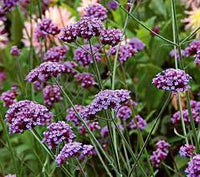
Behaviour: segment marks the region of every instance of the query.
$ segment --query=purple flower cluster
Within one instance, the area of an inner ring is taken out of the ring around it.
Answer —
[[[84,16],[87,17],[92,18],[90,17],[95,18],[96,18],[102,21],[106,20],[107,16],[107,12],[108,12],[106,8],[102,5],[98,3],[93,3],[95,4],[90,5],[84,9]]]
[[[9,126],[9,133],[13,134],[16,133],[22,133],[26,130],[29,129],[33,129],[34,127],[39,125],[42,126],[46,124],[50,124],[50,122],[53,116],[51,112],[44,106],[28,100],[24,100],[15,103],[10,106],[9,109],[6,114],[6,120]]]
[[[119,62],[122,64],[123,63],[127,60],[133,56],[134,56],[134,54],[138,51],[129,44],[123,44],[121,45],[120,46],[120,47],[118,55]],[[111,48],[109,52],[109,55],[111,55],[115,56],[116,53],[118,48],[119,47],[115,46]]]
[[[108,4],[108,6],[107,4],[108,9],[115,10],[118,8],[118,3],[114,1],[111,0]]]
[[[103,25],[100,20],[96,19],[97,18],[88,17],[84,17],[78,22],[77,23],[77,33],[78,37],[82,37],[83,39],[90,40],[91,38],[95,36],[99,36],[101,31],[103,27]]]
[[[21,50],[16,46],[12,46],[11,51],[10,49],[10,54],[14,56],[19,56],[21,52]]]
[[[181,120],[180,111],[176,111],[178,112],[174,113],[171,119],[172,123],[175,124],[179,123]],[[184,122],[189,125],[190,121],[190,118],[189,113],[187,109],[185,109],[184,111],[183,109],[183,114]],[[198,123],[199,121],[199,112],[198,112],[194,109],[192,109],[192,115],[195,123]]]
[[[170,68],[165,70],[160,73],[159,72],[153,80],[152,83],[159,89],[165,90],[169,90],[175,92],[182,92],[186,91],[190,89],[190,86],[188,84],[189,82],[192,78],[186,73],[183,70]]]
[[[192,41],[186,49],[185,48],[185,53],[187,57],[190,56],[195,55],[200,47],[200,41],[193,41],[193,43]]]
[[[112,29],[106,29],[101,31],[100,39],[102,44],[107,44],[113,46],[117,45],[118,43],[122,41],[123,34],[122,30],[118,29],[114,29],[110,28]]]
[[[191,100],[190,103],[191,108],[198,112],[200,112],[200,101]]]
[[[129,44],[135,49],[138,51],[140,51],[144,49],[145,47],[145,45],[142,41],[135,37],[136,38],[132,38],[129,42],[128,44]]]
[[[131,129],[135,129],[144,130],[146,128],[147,124],[145,120],[139,115],[137,115],[130,121],[129,126]]]
[[[77,24],[71,24],[73,25],[69,25],[62,29],[61,30],[61,34],[59,38],[65,42],[72,43],[70,42],[74,42],[78,34],[77,29],[77,27],[78,29]]]
[[[158,168],[163,160],[165,160],[168,154],[169,150],[168,150],[170,146],[168,143],[163,140],[161,140],[157,142],[156,145],[156,151],[154,151],[150,158],[150,160],[153,166],[156,166],[154,167]]]
[[[84,46],[77,48],[74,53],[74,60],[79,62],[81,66],[86,67],[93,63],[94,62],[91,54],[91,50],[89,45],[84,45]],[[92,46],[92,53],[94,54],[93,56],[96,61],[100,61],[101,57],[99,52],[99,48],[96,46]]]
[[[44,18],[46,19],[44,19],[38,24],[37,28],[37,32],[40,33],[40,32],[45,36],[47,34],[56,35],[60,33],[60,29],[54,24],[53,23],[50,19]]]
[[[81,86],[87,89],[88,88],[89,88],[95,84],[94,78],[93,74],[87,73],[79,73],[74,76],[79,83],[81,83]]]
[[[198,154],[192,158],[188,163],[188,166],[185,171],[187,175],[185,176],[190,177],[199,177],[200,175],[200,154]]]
[[[67,52],[68,48],[67,46],[57,46],[50,48],[44,55],[44,61],[59,62],[63,60],[64,59]]]
[[[91,145],[82,145],[82,143],[76,142],[72,142],[65,144],[65,145],[58,155],[57,154],[56,161],[59,166],[64,164],[68,158],[74,157],[78,155],[81,155],[78,157],[82,160],[87,156],[93,155],[95,152],[94,147]]]
[[[80,121],[78,117],[73,108],[69,108],[68,110],[67,108],[67,113],[66,120],[67,120],[74,123],[76,125],[80,124]],[[78,113],[80,114],[80,113],[84,108],[84,106],[80,105],[76,105],[74,106]]]
[[[4,20],[2,21],[6,20],[6,17],[5,16],[7,12],[9,12],[18,4],[19,0],[2,0],[0,3],[0,20]]]
[[[26,76],[26,80],[30,83],[32,83],[36,86],[39,86],[36,84],[41,84],[46,82],[46,81],[52,77],[56,77],[60,75],[61,74],[66,72],[66,70],[65,66],[61,63],[53,62],[44,62],[38,67],[34,69]]]
[[[56,85],[47,85],[43,90],[43,96],[45,105],[49,106],[47,107],[51,107],[55,104],[54,103],[58,102],[62,100],[61,92],[60,88]]]
[[[93,132],[100,129],[102,127],[100,127],[98,122],[87,122],[87,125],[92,132]],[[79,133],[83,135],[84,134],[86,134],[88,132],[84,125],[81,125],[79,129]]]
[[[200,49],[199,49],[196,54],[195,57],[194,63],[196,66],[200,66]]]
[[[76,72],[74,69],[78,66],[76,62],[72,61],[67,61],[63,63],[65,69],[65,73],[74,75]]]
[[[132,111],[130,107],[128,106],[123,106],[118,110],[117,115],[117,117],[123,119],[121,120],[126,121],[129,117],[130,119],[130,117],[132,113]]]
[[[11,90],[9,90],[5,92],[2,93],[0,99],[1,101],[2,99],[4,107],[8,107],[14,103],[16,102],[16,98],[18,94],[17,88],[16,87],[12,87]]]
[[[110,109],[114,109],[116,112],[120,108],[122,103],[129,99],[130,99],[130,91],[121,89],[122,90],[105,90],[101,91],[97,94],[92,102],[92,103],[85,107],[83,111],[81,112],[81,116],[84,118],[92,117],[99,112],[103,110]]]
[[[105,126],[101,129],[100,135],[101,134],[102,137],[107,137],[108,135],[108,131],[109,133],[108,128],[109,127]]]
[[[179,52],[177,49],[175,53],[175,50],[173,50],[175,49],[171,50],[169,55],[170,55],[171,58],[174,58],[175,56],[176,53],[177,59],[180,59]],[[181,56],[182,58],[185,57],[185,51],[183,50],[181,50]]]
[[[180,156],[185,157],[191,157],[195,155],[195,146],[187,144],[186,144],[182,146],[181,145],[179,152]]]
[[[75,137],[76,137],[74,133],[72,132],[71,128],[68,124],[63,121],[58,121],[58,122],[50,124],[47,128],[47,132],[46,130],[43,134],[44,137],[42,141],[43,143],[47,143],[50,149],[52,148],[56,148],[56,146],[62,142],[64,142],[68,143],[72,142]]]

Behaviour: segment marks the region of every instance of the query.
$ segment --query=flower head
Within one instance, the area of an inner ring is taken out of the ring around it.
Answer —
[[[77,23],[73,24],[72,24],[65,27],[61,29],[61,35],[59,37],[62,41],[70,43],[75,41],[76,38],[78,34],[78,29],[77,31],[78,26],[77,28]]]
[[[72,74],[73,76],[76,72],[74,69],[78,66],[76,62],[72,61],[67,61],[63,63],[65,70],[65,72],[68,74]]]
[[[191,157],[195,155],[195,146],[187,144],[186,144],[182,146],[181,145],[179,152],[180,156],[185,157]]]
[[[90,145],[83,145],[82,150],[80,155],[80,159],[83,160],[86,156],[90,156],[94,154],[95,152],[94,146]]]
[[[192,158],[188,163],[188,166],[185,171],[187,175],[185,176],[190,177],[199,177],[200,171],[200,154],[198,154]]]
[[[110,2],[109,0],[107,7],[109,8],[107,9],[116,10],[118,7],[118,3],[112,0]]]
[[[95,84],[94,78],[93,74],[87,73],[83,72],[85,73],[79,73],[74,76],[79,83],[81,83],[81,86],[87,89],[88,88],[89,88]]]
[[[169,90],[175,92],[182,92],[186,91],[190,89],[190,86],[188,84],[189,82],[192,78],[186,73],[183,70],[170,68],[171,69],[167,69],[156,75],[156,77],[154,78],[152,83],[159,89],[165,90]]]
[[[4,22],[0,20],[0,49],[2,49],[6,47],[9,41],[8,38],[8,34],[6,30],[5,29]]]
[[[139,115],[137,115],[130,121],[129,126],[131,129],[135,129],[144,130],[146,128],[147,124],[145,120]]]
[[[129,43],[132,47],[138,51],[140,51],[144,49],[145,47],[145,45],[142,41],[135,37],[136,38],[132,38],[129,42]]]
[[[95,131],[100,129],[102,127],[100,127],[98,122],[94,121],[95,122],[91,122],[87,121],[87,125],[89,129],[93,132],[95,132]],[[81,125],[79,129],[79,133],[82,134],[82,135],[87,133],[88,132],[84,125]]]
[[[195,55],[200,47],[200,41],[194,40],[196,41],[191,42],[188,47],[187,46],[185,50],[185,54],[187,57],[190,56]]]
[[[130,107],[128,106],[123,106],[118,110],[117,115],[117,117],[123,119],[123,121],[126,121],[129,117],[130,119],[130,117],[132,113],[132,111]]]
[[[9,126],[9,131],[11,134],[18,133],[22,133],[26,130],[29,129],[33,129],[34,127],[39,125],[42,126],[46,124],[49,125],[52,118],[53,114],[44,106],[28,100],[24,100],[15,103],[10,106],[9,109],[6,114],[6,120]]]
[[[95,3],[90,5],[84,9],[84,16],[87,17],[91,17],[96,18],[102,21],[104,21],[107,17],[107,9],[102,5],[98,3]]]
[[[11,51],[10,49],[10,54],[14,56],[19,56],[21,52],[19,48],[16,46],[12,46]]]
[[[47,143],[49,147],[50,148],[54,148],[62,142],[66,142],[67,143],[72,142],[75,137],[76,137],[74,133],[72,132],[71,128],[68,124],[63,121],[58,121],[58,122],[50,124],[47,128],[47,132],[46,130],[43,134],[44,138],[43,139],[43,143]]]

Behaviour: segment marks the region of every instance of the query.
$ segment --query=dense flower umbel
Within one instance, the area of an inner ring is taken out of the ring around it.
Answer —
[[[60,29],[54,24],[53,23],[51,19],[48,19],[46,18],[44,19],[38,24],[37,29],[38,33],[40,31],[45,34],[47,34],[56,35],[60,33]]]
[[[65,71],[65,67],[62,63],[52,62],[45,62],[43,63],[38,67],[34,69],[26,76],[26,80],[30,83],[32,83],[36,81],[46,82],[46,81],[52,77],[56,77],[62,73],[66,72]]]
[[[58,62],[62,61],[64,59],[67,52],[68,48],[67,46],[57,46],[50,48],[44,55],[44,59],[45,61]]]
[[[19,56],[21,52],[19,48],[16,46],[12,46],[11,51],[10,49],[10,54],[14,56]]]
[[[118,43],[122,41],[123,34],[122,30],[118,29],[106,29],[101,31],[100,39],[102,44],[107,44],[113,46],[117,45]]]
[[[39,125],[42,126],[46,124],[50,124],[50,122],[53,116],[51,112],[44,106],[28,100],[24,100],[15,103],[10,106],[9,109],[6,114],[6,120],[9,126],[9,131],[11,134],[16,133],[22,133],[26,130],[29,129],[33,129],[34,127]]]
[[[194,55],[198,52],[197,51],[200,47],[200,41],[194,41],[192,42],[191,42],[187,48],[185,50],[186,56],[189,56]]]
[[[188,84],[189,82],[192,78],[186,73],[183,70],[170,68],[171,69],[167,69],[156,75],[156,77],[154,78],[152,83],[159,89],[165,90],[169,90],[175,92],[182,92],[186,91],[190,89],[190,86]]]
[[[97,18],[87,17],[83,17],[77,24],[77,31],[78,37],[82,37],[84,39],[89,40],[93,37],[95,36],[99,36],[101,31],[103,27],[103,25],[100,20],[96,19]]]
[[[129,42],[129,43],[132,47],[138,51],[140,51],[144,49],[145,47],[145,45],[142,41],[135,37],[136,38],[132,38]]]
[[[200,175],[200,154],[198,154],[192,158],[188,163],[188,166],[185,171],[187,175],[185,176],[190,177],[199,177]]]
[[[48,130],[43,133],[44,138],[43,139],[43,143],[47,143],[50,149],[51,148],[56,148],[56,146],[62,142],[66,142],[67,143],[72,142],[75,137],[76,137],[74,133],[72,132],[71,128],[68,124],[63,121],[58,121],[58,122],[50,124],[47,128]]]
[[[4,10],[5,8],[5,11],[9,11],[18,4],[19,0],[3,0],[2,2],[2,6]]]
[[[102,21],[104,21],[107,17],[107,12],[108,12],[106,8],[102,5],[98,3],[95,3],[89,6],[84,9],[84,16],[87,17],[91,17],[96,18]]]
[[[81,113],[82,117],[85,118],[92,117],[99,112],[103,110],[105,110],[111,108],[115,110],[116,112],[120,108],[122,103],[129,99],[130,99],[130,91],[121,89],[122,90],[105,90],[101,91],[97,94],[92,102],[87,106],[84,109]]]
[[[65,72],[68,74],[72,74],[73,76],[76,72],[74,69],[78,66],[76,62],[72,61],[67,61],[63,63],[65,70]]]
[[[58,155],[57,154],[56,161],[59,166],[65,163],[67,159],[75,156],[81,152],[82,148],[82,143],[76,142],[72,142],[65,144],[65,145]]]
[[[87,125],[92,132],[93,132],[100,129],[101,127],[100,128],[99,123],[95,121],[96,122],[87,122]],[[81,125],[80,129],[79,127],[79,133],[82,134],[82,135],[87,133],[88,132],[84,125]]]
[[[171,119],[172,123],[175,124],[180,123],[181,121],[180,111],[176,111],[178,112],[174,113]],[[184,121],[187,125],[188,124],[190,123],[190,119],[188,110],[186,109],[187,110],[183,110],[183,115]],[[195,123],[198,123],[199,121],[199,112],[198,112],[194,109],[192,109],[192,115]]]
[[[80,124],[80,120],[79,119],[73,108],[69,108],[68,110],[67,108],[67,114],[66,119],[71,122],[72,122],[76,125]],[[84,106],[80,105],[76,105],[74,106],[78,113],[80,114],[80,113],[84,108]]]
[[[108,9],[115,10],[118,8],[118,3],[114,1],[111,0],[108,4],[108,6],[107,4]]]
[[[74,60],[78,61],[79,62],[81,66],[86,67],[93,63],[94,62],[92,58],[90,46],[88,45],[84,45],[84,46],[77,48],[74,53]],[[100,61],[101,57],[100,58],[99,48],[96,46],[92,46],[92,53],[94,54],[94,58],[96,61]]]
[[[157,168],[159,167],[162,161],[166,159],[167,156],[169,151],[168,150],[170,146],[168,143],[163,140],[161,140],[157,142],[156,145],[156,149],[157,147],[156,151],[154,151],[150,158],[150,160],[153,166],[155,166]]]
[[[190,103],[191,108],[197,110],[195,111],[200,112],[200,101],[191,100]]]
[[[62,100],[62,97],[60,88],[56,85],[47,85],[43,90],[43,96],[45,105],[49,106],[47,107],[51,107],[55,104],[54,103],[58,102]]]
[[[94,83],[95,85],[94,78],[93,74],[87,73],[79,73],[74,76],[79,83],[81,83],[81,86],[85,88],[88,88],[94,85]]]
[[[181,145],[179,152],[180,156],[185,157],[191,157],[195,155],[195,146],[187,144],[186,144],[182,146]]]
[[[61,30],[61,34],[59,38],[65,42],[72,43],[70,42],[74,42],[78,34],[77,29],[77,25],[76,23],[74,24],[69,25],[62,29]]]
[[[117,117],[123,119],[121,120],[125,121],[131,116],[132,112],[131,108],[128,106],[122,106],[118,111],[117,113]]]
[[[120,63],[123,63],[127,60],[133,56],[134,56],[134,55],[137,51],[137,50],[133,48],[130,44],[123,44],[121,45],[120,46],[119,52],[118,54],[118,58]],[[112,47],[109,52],[109,54],[115,56],[116,52],[118,48],[117,46],[113,47]]]
[[[82,150],[80,155],[80,159],[83,160],[86,156],[90,156],[96,153],[95,152],[94,146],[90,145],[83,145]]]
[[[147,124],[145,120],[139,115],[137,115],[130,121],[129,126],[131,129],[135,129],[144,130],[146,128]]]
[[[200,48],[199,48],[195,56],[194,64],[197,66],[200,66]]]
[[[18,94],[17,88],[16,87],[12,87],[11,90],[9,90],[5,92],[2,93],[0,99],[1,101],[2,99],[4,107],[8,107],[14,103],[16,102],[16,98]]]

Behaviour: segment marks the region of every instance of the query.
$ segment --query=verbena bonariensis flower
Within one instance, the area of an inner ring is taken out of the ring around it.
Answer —
[[[197,51],[200,47],[200,41],[193,41],[193,43],[192,41],[186,49],[185,48],[185,53],[187,57],[193,55],[194,55],[198,52]]]
[[[181,121],[180,111],[176,111],[178,112],[174,113],[171,119],[172,123],[175,124],[180,123]],[[183,114],[184,122],[189,125],[190,121],[190,118],[189,113],[187,109],[185,109],[184,111],[183,109]],[[198,123],[199,121],[199,112],[198,112],[194,109],[192,109],[192,115],[195,123]]]
[[[16,102],[16,98],[18,94],[17,88],[16,87],[12,87],[11,90],[9,90],[5,92],[2,93],[0,99],[1,101],[2,99],[4,107],[8,107],[14,103]]]
[[[68,47],[66,46],[57,46],[50,48],[44,55],[44,59],[45,61],[58,62],[62,61],[65,57],[66,54],[68,50]]]
[[[132,108],[136,107],[136,106],[139,104],[131,99],[130,99],[128,100],[124,103],[124,105],[129,107]]]
[[[129,126],[131,129],[135,129],[144,130],[146,128],[147,124],[145,120],[139,115],[137,115],[130,121]]]
[[[118,110],[117,115],[117,117],[123,119],[121,120],[126,121],[129,117],[130,119],[130,117],[132,113],[132,111],[130,107],[128,106],[123,106]]]
[[[6,47],[9,41],[8,36],[8,34],[6,30],[5,31],[5,26],[3,21],[0,21],[0,49],[2,49]]]
[[[200,154],[198,154],[192,158],[188,163],[188,166],[185,171],[187,175],[185,176],[190,177],[199,177],[200,173]]]
[[[200,66],[200,47],[197,51],[197,54],[196,52],[194,63],[196,66]]]
[[[118,3],[112,0],[109,2],[108,1],[108,6],[107,4],[108,9],[115,10],[118,8]]]
[[[96,95],[95,96],[94,100],[87,106],[84,109],[81,113],[81,115],[83,118],[87,118],[92,117],[99,112],[103,110],[112,109],[114,109],[116,112],[120,108],[122,103],[129,99],[130,99],[130,91],[121,89],[122,90],[105,90],[101,91]]]
[[[86,9],[89,5],[99,2],[99,0],[81,0],[80,3],[80,5],[77,9],[81,16],[85,15],[84,14],[85,7]]]
[[[140,51],[144,49],[145,48],[145,44],[140,40],[137,38],[135,37],[131,39],[128,43],[129,44],[135,49],[138,51]]]
[[[133,56],[134,56],[134,55],[137,51],[137,50],[133,48],[130,44],[123,44],[121,45],[120,46],[120,47],[118,55],[118,59],[121,64],[125,62],[127,60]],[[111,48],[109,52],[109,55],[111,55],[115,56],[116,52],[118,48],[119,47],[115,46]]]
[[[168,150],[170,146],[168,143],[163,140],[161,140],[157,142],[156,145],[156,149],[157,147],[156,151],[153,151],[153,153],[150,158],[150,160],[153,166],[157,167],[156,168],[160,167],[161,162],[165,160],[168,154],[169,150]]]
[[[75,62],[73,61],[67,61],[63,63],[65,69],[65,73],[74,75],[76,72],[74,69],[79,65]]]
[[[94,121],[96,122],[87,122],[87,125],[89,129],[93,132],[100,129],[102,127],[100,127],[98,122]],[[82,134],[82,135],[87,133],[88,132],[84,125],[81,125],[79,129],[79,133]]]
[[[95,83],[94,79],[94,75],[89,73],[84,73],[86,72],[82,73],[79,73],[74,76],[79,83],[81,83],[81,86],[87,89],[88,88],[92,87]]]
[[[32,101],[27,100],[23,100],[15,103],[10,106],[9,109],[6,114],[6,120],[9,126],[9,133],[13,134],[16,133],[22,133],[26,130],[28,129],[32,129],[36,126],[44,126],[45,124],[49,125],[53,116],[51,112],[44,106],[36,103]]]
[[[107,17],[107,12],[108,12],[106,8],[102,5],[98,3],[93,3],[95,4],[90,5],[84,9],[84,15],[85,17],[89,17],[96,18],[102,21],[104,21]]]
[[[83,145],[82,148],[81,155],[80,153],[80,158],[81,160],[85,159],[86,156],[91,156],[95,154],[95,151],[94,146],[90,145]]]
[[[61,29],[61,35],[59,37],[62,41],[70,43],[75,41],[76,38],[78,34],[77,27],[78,29],[77,24],[77,23],[73,24],[72,24],[65,27]]]
[[[108,135],[108,128],[109,127],[105,126],[101,129],[101,132],[100,133],[102,137],[107,137]]]
[[[18,4],[19,0],[3,0],[2,5],[4,10],[5,8],[6,10],[4,11],[9,11]]]
[[[89,17],[84,17],[78,22],[77,23],[77,31],[78,37],[82,37],[83,39],[90,40],[92,37],[99,36],[101,31],[103,27],[103,25],[101,21],[95,18]]]
[[[200,112],[200,101],[191,100],[190,103],[191,108],[197,110],[195,111]]]
[[[180,51],[176,50],[176,53],[174,49],[172,50],[171,50],[169,55],[170,55],[171,58],[174,58],[175,57],[175,53],[177,58],[178,59],[180,59],[179,52]],[[181,50],[181,56],[182,58],[185,57],[185,51],[183,50]]]
[[[182,146],[181,145],[179,152],[180,156],[185,157],[191,157],[195,155],[195,146],[187,144],[186,144]]]
[[[43,134],[44,137],[42,141],[43,143],[47,143],[49,148],[56,148],[58,144],[62,143],[60,142],[64,142],[68,143],[72,142],[75,137],[76,137],[71,128],[68,124],[63,121],[58,121],[58,122],[50,124],[47,128],[47,132],[46,130]]]
[[[86,67],[93,63],[94,62],[91,54],[91,50],[89,45],[84,45],[84,46],[77,48],[74,53],[74,60],[79,62],[81,66]],[[99,48],[96,46],[92,46],[92,53],[94,54],[93,56],[96,61],[100,61],[101,57],[100,58]]]
[[[123,34],[122,30],[118,29],[110,28],[111,29],[106,29],[101,31],[100,39],[102,44],[107,44],[113,46],[117,45],[118,43],[122,41],[123,35]]]
[[[76,113],[73,108],[71,108],[67,109],[66,121],[67,120],[74,123],[75,125],[79,125],[80,123],[80,121]],[[84,108],[84,106],[80,105],[76,105],[74,106],[78,113],[80,114],[80,113]]]
[[[56,103],[62,100],[63,99],[62,96],[60,88],[56,85],[47,85],[43,90],[43,96],[45,105],[46,105],[51,108],[54,104],[55,103]]]
[[[10,54],[14,56],[19,56],[21,52],[21,50],[16,46],[12,46],[11,51],[10,49]]]
[[[44,33],[45,34],[47,34],[56,35],[60,33],[60,29],[54,24],[53,23],[51,19],[44,18],[38,25],[37,27],[38,31],[40,31]]]
[[[56,77],[63,73],[65,73],[65,67],[62,63],[52,62],[45,62],[43,63],[38,67],[29,72],[30,73],[26,76],[26,80],[30,83],[35,83],[33,82],[37,81],[45,82],[52,77]]]
[[[160,73],[157,74],[155,78],[154,78],[152,82],[158,89],[167,90],[175,92],[182,92],[186,91],[190,89],[189,82],[192,78],[184,71],[183,70],[170,68],[165,70]]]
[[[56,161],[59,166],[65,163],[67,159],[68,159],[77,155],[81,152],[82,148],[82,143],[76,142],[72,142],[65,144],[65,145],[58,155],[57,154]]]

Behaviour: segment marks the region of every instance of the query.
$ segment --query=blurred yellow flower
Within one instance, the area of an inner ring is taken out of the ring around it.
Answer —
[[[191,29],[191,31],[192,31],[196,30],[199,26],[200,28],[200,8],[192,7],[194,8],[190,11],[187,11],[184,13],[188,14],[188,17],[182,20],[185,24],[186,23],[185,29]],[[200,30],[197,34],[197,38],[199,38],[200,36]]]

